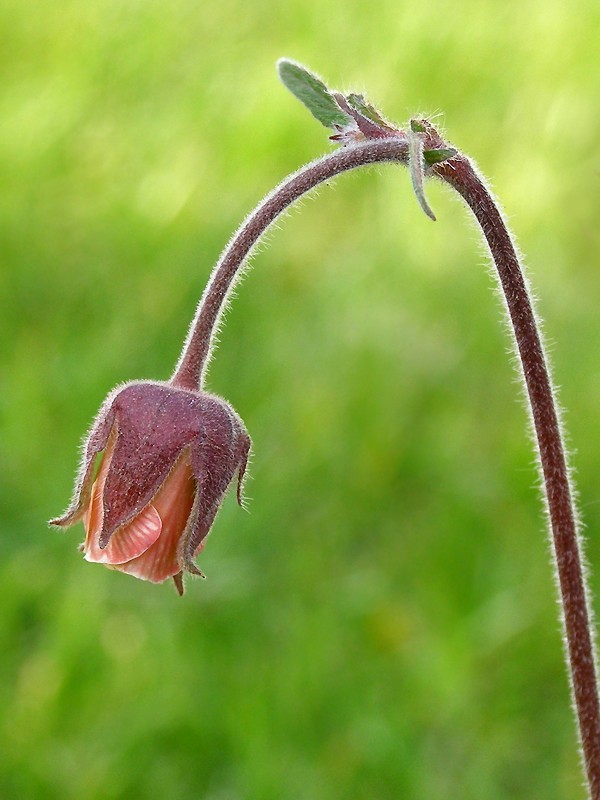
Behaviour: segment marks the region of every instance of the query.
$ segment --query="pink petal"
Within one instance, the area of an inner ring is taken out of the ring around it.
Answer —
[[[185,452],[179,460],[150,506],[158,512],[162,521],[162,530],[160,535],[148,549],[138,557],[124,563],[114,564],[114,568],[144,580],[159,583],[177,574],[181,569],[179,545],[186,528],[193,504],[196,487],[196,483],[192,473],[189,457],[189,453]]]
[[[149,503],[131,522],[115,532],[104,550],[99,548],[96,537],[91,538],[85,552],[85,560],[92,562],[110,565],[119,565],[138,557],[144,553],[159,538],[162,528],[162,519],[153,505]]]

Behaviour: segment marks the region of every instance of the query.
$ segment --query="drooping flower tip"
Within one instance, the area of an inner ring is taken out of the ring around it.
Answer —
[[[226,491],[237,474],[237,500],[242,503],[242,488],[251,442],[243,423],[233,409],[221,398],[202,392],[196,392],[159,383],[131,383],[109,395],[93,425],[85,443],[84,455],[71,506],[62,517],[52,520],[53,525],[67,527],[82,519],[87,530],[83,550],[85,559],[157,583],[172,577],[180,594],[183,590],[183,572],[204,576],[193,561],[202,549]],[[100,452],[102,461],[94,480],[95,461]]]

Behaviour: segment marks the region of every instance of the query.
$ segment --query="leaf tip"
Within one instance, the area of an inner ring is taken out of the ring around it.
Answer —
[[[301,64],[290,59],[283,57],[278,60],[276,64],[278,75],[285,87],[312,113],[314,117],[326,127],[346,126],[350,120],[347,114],[342,111],[328,88],[321,79]]]

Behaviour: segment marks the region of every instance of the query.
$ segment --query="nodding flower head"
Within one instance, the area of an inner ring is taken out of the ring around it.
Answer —
[[[237,474],[237,500],[242,503],[242,485],[251,443],[243,423],[233,409],[222,399],[203,392],[184,389],[161,383],[135,382],[113,390],[103,405],[84,444],[84,454],[71,505],[62,517],[51,520],[52,525],[67,527],[83,519],[87,536],[81,548],[86,559],[152,582],[161,582],[171,577],[182,595],[184,572],[203,575],[193,561],[203,547],[226,490]],[[102,452],[102,460],[94,481],[94,469],[96,458]]]

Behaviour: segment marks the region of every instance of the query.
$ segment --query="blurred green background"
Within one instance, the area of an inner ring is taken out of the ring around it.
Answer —
[[[272,800],[583,798],[546,535],[522,401],[484,252],[466,210],[441,186],[427,190],[439,221],[433,225],[416,206],[406,172],[389,167],[346,176],[295,211],[271,234],[231,307],[208,385],[238,409],[255,441],[247,515],[228,497],[200,563],[209,580],[188,582],[187,596],[82,562],[76,547],[84,531],[50,532],[44,522],[68,504],[82,436],[109,388],[129,378],[168,378],[210,268],[234,228],[264,193],[304,162],[330,149],[326,133],[277,81],[274,64],[282,54],[306,63],[336,87],[366,91],[392,120],[442,111],[449,138],[478,160],[508,211],[538,296],[573,449],[595,595],[600,590],[600,378],[597,53],[600,7],[594,0],[416,2],[289,0],[285,4],[138,0],[64,0],[35,4],[5,0],[0,9],[1,453],[0,794],[2,798]]]

